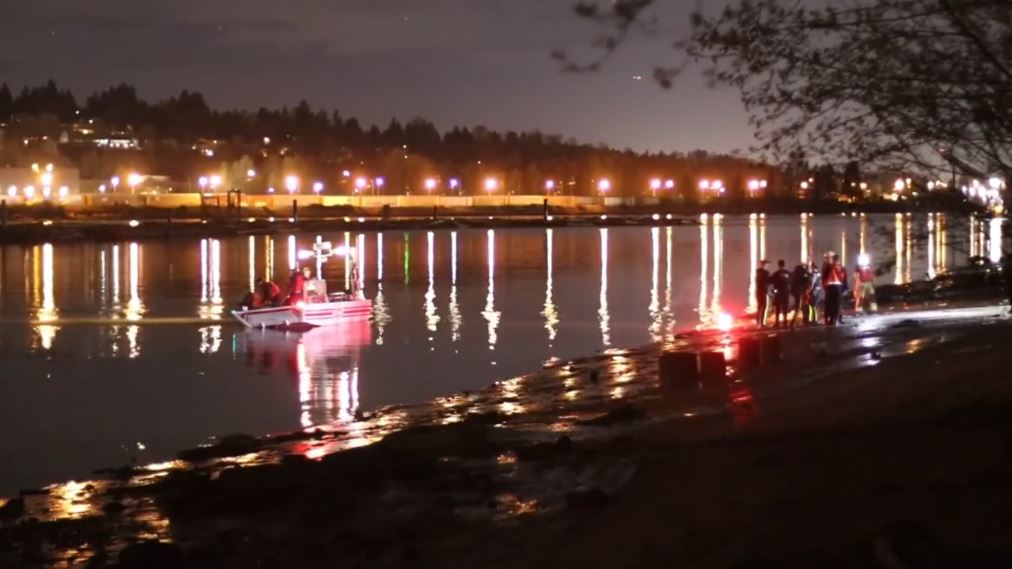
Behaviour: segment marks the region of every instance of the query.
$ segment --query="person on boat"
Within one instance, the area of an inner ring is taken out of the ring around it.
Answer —
[[[247,310],[257,309],[263,307],[263,299],[256,287],[252,290],[248,291],[239,304],[240,309]]]
[[[255,289],[259,294],[262,301],[265,305],[275,307],[280,306],[283,300],[282,296],[282,292],[279,286],[272,281],[268,281],[259,276],[255,282],[256,286]]]
[[[293,271],[289,286],[289,292],[285,304],[289,305],[293,305],[305,298],[305,290],[307,281],[310,280],[312,275],[310,267],[303,267],[302,271],[297,270]]]

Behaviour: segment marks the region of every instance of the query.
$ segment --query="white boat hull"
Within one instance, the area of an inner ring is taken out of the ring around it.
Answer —
[[[302,304],[272,308],[266,308],[232,312],[233,316],[249,328],[291,330],[306,330],[317,327],[330,326],[352,321],[369,319],[372,314],[372,302],[367,299],[352,299],[333,302]]]

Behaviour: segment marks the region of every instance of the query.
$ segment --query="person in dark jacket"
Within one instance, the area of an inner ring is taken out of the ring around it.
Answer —
[[[771,283],[773,291],[775,322],[776,327],[786,326],[790,307],[791,279],[791,272],[786,269],[786,264],[784,260],[778,260],[778,270],[774,272],[771,278]]]
[[[771,283],[771,276],[766,267],[768,260],[761,260],[754,277],[755,291],[757,306],[756,320],[759,327],[765,327],[769,291]]]
[[[268,281],[261,277],[258,277],[255,282],[255,289],[258,293],[264,305],[274,307],[280,306],[283,302],[282,293],[280,287],[272,281]]]
[[[794,315],[791,322],[792,328],[795,324],[800,316],[804,325],[810,324],[810,312],[812,276],[807,265],[802,263],[795,267],[791,276],[791,293],[794,300]]]

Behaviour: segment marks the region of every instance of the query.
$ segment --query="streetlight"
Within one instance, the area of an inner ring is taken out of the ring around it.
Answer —
[[[202,193],[205,192],[210,182],[208,176],[200,176],[198,179],[198,185],[200,186]],[[114,179],[114,188],[118,180]]]
[[[46,171],[40,175],[40,181],[43,187],[52,186],[54,177],[51,171]]]
[[[251,179],[256,177],[256,171],[252,169],[248,169],[246,173],[247,179]]]
[[[670,179],[666,180],[664,185],[665,189],[674,189],[675,187],[675,182],[673,179]]]
[[[449,187],[452,191],[456,192],[460,187],[460,180],[456,178],[451,178],[449,181]]]
[[[131,193],[135,193],[136,186],[140,184],[142,180],[142,176],[135,172],[129,174],[127,178],[127,182],[131,189]]]
[[[431,192],[436,189],[438,183],[436,179],[432,178],[426,178],[424,181],[424,186],[427,192]]]
[[[490,193],[497,191],[499,187],[499,181],[494,178],[490,177],[485,179],[484,186],[486,191]]]
[[[902,179],[897,179],[894,184],[894,190],[897,194],[901,192],[907,187],[907,183]]]
[[[300,183],[298,176],[290,175],[285,177],[285,187],[289,193],[294,194],[298,190]]]
[[[546,193],[550,193],[554,190],[556,186],[556,182],[553,180],[547,180],[545,183],[545,187]]]
[[[324,190],[324,185],[321,181],[317,181],[313,183],[312,189],[314,193],[319,194]]]
[[[366,178],[362,177],[357,177],[355,183],[356,193],[360,193],[368,186],[368,182]]]
[[[218,175],[213,175],[209,177],[209,184],[212,191],[216,189],[221,186],[223,181],[222,176]]]
[[[612,187],[611,181],[607,179],[602,179],[598,181],[597,188],[602,195],[610,191]]]
[[[656,197],[657,191],[661,189],[663,185],[662,181],[656,178],[649,181],[649,186],[654,196]]]
[[[121,181],[119,176],[113,176],[110,181],[111,184],[114,192],[116,191]]]
[[[703,191],[709,190],[711,187],[711,183],[710,181],[706,179],[702,179],[699,183],[699,189]]]
[[[385,184],[385,179],[382,177],[378,177],[374,179],[374,189],[380,189],[384,188]]]

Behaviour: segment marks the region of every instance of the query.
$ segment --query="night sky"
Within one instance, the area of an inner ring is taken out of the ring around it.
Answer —
[[[455,125],[484,125],[495,129],[538,130],[575,137],[580,141],[655,151],[704,149],[715,151],[746,149],[753,141],[735,91],[708,89],[697,72],[685,78],[669,92],[649,80],[653,64],[675,61],[670,42],[686,31],[691,1],[658,0],[657,12],[664,27],[656,37],[637,36],[598,74],[563,74],[549,55],[552,50],[585,48],[598,32],[593,25],[573,15],[572,0],[84,0],[16,0],[7,3],[0,23],[0,77],[16,88],[53,78],[79,95],[119,82],[135,84],[144,98],[159,99],[186,88],[203,92],[213,107],[248,107],[293,105],[304,98],[316,107],[335,108],[368,124],[425,116],[442,129]]]

